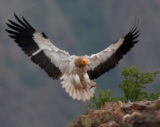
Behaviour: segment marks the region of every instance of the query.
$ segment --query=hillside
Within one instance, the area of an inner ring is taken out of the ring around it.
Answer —
[[[105,103],[105,104],[102,108],[98,110],[93,110],[95,109],[89,110],[86,114],[81,116],[74,121],[68,126],[71,127],[159,127],[160,125],[160,100],[155,100],[157,101],[143,101],[131,103],[132,102],[124,103],[120,102],[116,103],[110,103],[112,102]]]

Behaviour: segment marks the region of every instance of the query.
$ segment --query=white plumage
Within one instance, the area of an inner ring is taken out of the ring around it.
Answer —
[[[6,23],[10,30],[6,29],[10,37],[14,39],[14,40],[23,51],[30,57],[33,62],[37,64],[46,71],[48,75],[54,79],[61,79],[62,86],[69,95],[74,99],[85,101],[90,99],[93,95],[96,87],[96,83],[91,80],[97,78],[118,64],[119,60],[134,46],[134,44],[138,42],[136,39],[139,33],[136,26],[127,34],[125,36],[109,46],[109,47],[98,53],[88,56],[87,55],[83,56],[70,55],[69,53],[56,47],[48,38],[44,33],[37,32],[25,19],[23,16],[22,19],[14,15],[18,23],[11,21],[13,20],[8,20],[9,23]]]

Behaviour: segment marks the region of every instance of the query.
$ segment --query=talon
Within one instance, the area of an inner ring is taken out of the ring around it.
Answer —
[[[97,86],[95,85],[96,86],[92,86],[89,88],[93,88]]]
[[[97,86],[95,83],[93,86],[92,84],[90,88],[93,88]]]
[[[90,84],[89,82],[90,88],[96,87],[97,86],[95,82],[91,82]]]

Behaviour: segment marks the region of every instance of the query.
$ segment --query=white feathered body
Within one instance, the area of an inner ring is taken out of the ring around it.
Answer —
[[[61,78],[62,82],[61,80],[62,88],[65,88],[65,90],[72,98],[73,96],[73,99],[81,100],[83,101],[90,100],[90,99],[93,95],[95,91],[95,87],[90,88],[92,87],[88,84],[94,82],[90,80],[88,75],[87,72],[87,71],[81,74],[79,74],[79,70],[83,70],[84,69],[79,69],[79,68],[75,66],[74,61],[70,62],[68,67],[65,72]],[[85,85],[84,89],[83,87],[82,89],[82,82],[84,86]]]

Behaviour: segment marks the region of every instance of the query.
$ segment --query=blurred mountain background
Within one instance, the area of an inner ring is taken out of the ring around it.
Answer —
[[[65,92],[61,87],[59,81],[53,80],[47,76],[47,74],[36,65],[32,63],[29,59],[11,39],[10,39],[5,31],[7,19],[14,19],[13,15],[14,11],[18,16],[24,16],[32,26],[34,26],[37,30],[45,32],[52,42],[58,47],[68,51],[72,54],[80,55],[96,53],[102,50],[113,42],[126,34],[133,26],[136,18],[139,19],[139,25],[140,33],[139,42],[120,62],[118,66],[96,80],[99,89],[110,89],[115,96],[122,94],[118,86],[121,81],[120,73],[123,67],[126,66],[134,65],[139,68],[142,68],[146,71],[158,71],[160,63],[160,0],[136,0],[132,1],[124,0],[50,0],[0,0],[0,127],[63,127],[68,125],[74,119],[85,112],[85,104],[81,102],[73,100]],[[160,88],[160,79],[158,76],[156,83],[148,86],[147,90],[150,91]]]

